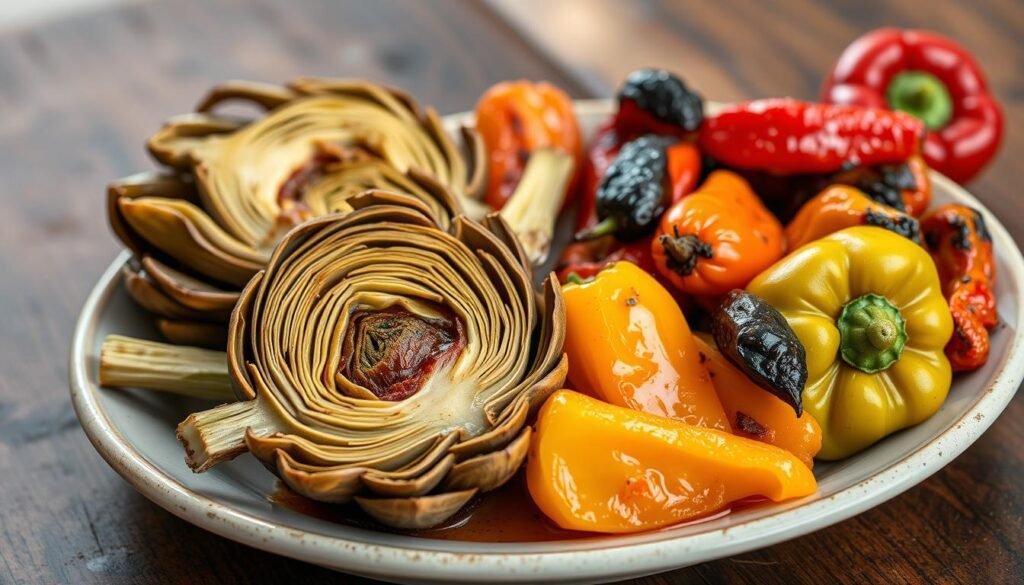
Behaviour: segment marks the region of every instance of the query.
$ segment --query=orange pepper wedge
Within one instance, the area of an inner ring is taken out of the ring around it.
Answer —
[[[789,451],[750,439],[608,404],[569,390],[559,390],[548,399],[540,410],[527,464],[527,486],[532,497],[542,512],[562,528],[605,533],[627,533],[648,530],[704,516],[725,508],[732,502],[755,496],[781,501],[806,496],[817,490],[814,474]]]
[[[760,387],[737,368],[718,350],[710,336],[702,333],[694,337],[699,351],[704,357],[704,365],[710,373],[719,399],[732,425],[734,434],[779,447],[793,454],[809,468],[813,468],[813,459],[820,449],[822,442],[821,428],[809,412],[805,411],[797,418],[792,407]]]
[[[706,370],[701,364],[699,352],[684,316],[673,296],[651,275],[630,262],[618,262],[600,271],[591,282],[563,286],[563,297],[566,309],[566,332],[564,348],[569,360],[569,378],[573,386],[609,403],[658,415],[680,419],[688,423],[727,431],[731,428]]]
[[[538,149],[551,148],[563,151],[572,156],[577,170],[582,166],[582,139],[572,99],[563,91],[550,83],[519,80],[501,82],[488,89],[481,97],[476,108],[476,126],[487,148],[488,181],[485,201],[492,209],[501,209],[512,195],[522,176],[530,154]],[[563,193],[553,194],[561,198]]]

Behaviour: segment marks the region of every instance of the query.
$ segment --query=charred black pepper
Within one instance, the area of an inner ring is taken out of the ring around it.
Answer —
[[[728,294],[712,316],[712,333],[718,347],[729,360],[760,386],[793,407],[798,417],[802,412],[802,393],[807,377],[806,354],[803,346],[781,313],[763,300],[745,291],[736,289]]]
[[[677,141],[675,138],[652,135],[646,135],[625,144],[606,172],[598,188],[596,211],[600,221],[598,225],[577,235],[577,239],[591,239],[613,233],[622,241],[639,240],[653,232],[670,202],[671,187],[667,166],[666,148]]]
[[[641,69],[632,72],[627,78],[618,95],[621,109],[625,103],[632,103],[642,112],[646,113],[656,121],[678,126],[687,131],[694,131],[699,127],[703,119],[703,97],[689,89],[681,79],[669,72],[661,69]]]

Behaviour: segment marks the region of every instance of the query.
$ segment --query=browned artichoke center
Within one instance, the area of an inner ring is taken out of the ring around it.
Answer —
[[[442,312],[440,318],[427,318],[397,307],[382,310],[358,310],[352,314],[342,347],[340,374],[371,391],[378,398],[385,401],[399,401],[414,395],[437,367],[458,356],[465,344],[465,337],[461,322],[450,312]]]
[[[307,162],[294,170],[289,177],[281,186],[278,192],[278,204],[283,207],[286,201],[298,203],[302,201],[302,194],[307,186],[325,175],[329,166],[342,160],[335,153],[319,152]]]

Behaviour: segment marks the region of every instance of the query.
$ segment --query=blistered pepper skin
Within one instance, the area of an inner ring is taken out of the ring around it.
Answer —
[[[864,225],[872,225],[886,229],[920,244],[920,226],[918,220],[910,215],[874,201],[858,189],[843,185],[833,185],[823,191],[803,205],[798,213],[785,228],[786,238],[791,249],[796,249],[808,243],[845,228]]]
[[[729,431],[730,427],[707,372],[702,366],[696,344],[681,310],[671,294],[648,273],[628,262],[617,262],[596,275],[593,281],[563,286],[563,293],[566,309],[566,334],[564,348],[569,360],[569,378],[573,386],[609,403],[654,414],[678,419],[691,424]]]
[[[996,274],[992,239],[986,227],[980,211],[963,205],[949,204],[938,207],[922,218],[922,228],[927,246],[936,264],[944,293],[948,299],[954,323],[954,334],[945,350],[955,371],[973,371],[986,363],[990,349],[989,331],[998,323],[996,300],[993,290]]]
[[[952,333],[953,324],[934,263],[924,248],[903,237],[877,227],[851,227],[812,242],[788,255],[749,283],[748,290],[780,310],[807,351],[808,380],[803,393],[803,407],[815,417],[823,431],[823,444],[818,459],[835,460],[855,454],[886,436],[927,419],[941,406],[950,388],[951,368],[943,350]],[[857,336],[844,336],[841,330],[845,308],[859,301],[884,302],[900,315],[905,334],[905,345],[899,345],[895,362],[885,364],[879,369],[856,367],[847,361],[845,349],[867,347],[853,343]]]
[[[632,533],[656,528],[711,514],[740,499],[761,496],[776,502],[806,496],[816,491],[816,481],[808,467],[786,450],[742,437],[604,403],[576,392],[561,390],[552,395],[540,410],[527,464],[527,483],[531,496],[542,512],[562,528],[604,533]]]
[[[811,414],[805,411],[798,418],[791,406],[756,384],[734,365],[719,351],[710,335],[698,333],[696,337],[697,345],[721,403],[729,419],[735,434],[779,447],[793,454],[809,467],[813,468],[813,459],[820,449],[822,442],[821,428]]]

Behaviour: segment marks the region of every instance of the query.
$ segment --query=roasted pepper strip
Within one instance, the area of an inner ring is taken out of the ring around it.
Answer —
[[[864,225],[881,227],[907,238],[916,243],[921,244],[919,223],[914,217],[873,201],[862,192],[852,187],[836,185],[826,189],[803,205],[792,221],[785,227],[786,238],[789,246],[793,249],[845,228]]]
[[[815,475],[792,454],[777,447],[742,437],[604,403],[576,392],[561,390],[551,395],[540,411],[527,462],[527,483],[531,496],[542,512],[562,528],[607,533],[626,533],[644,531],[703,516],[725,508],[734,501],[757,496],[780,501],[811,495],[816,489]]]
[[[704,153],[734,168],[771,171],[782,174],[834,172],[849,164],[870,166],[889,163],[901,163],[918,151],[923,124],[906,113],[861,107],[807,103],[787,98],[777,98],[744,102],[723,108],[715,117],[705,118],[699,134],[699,146]]]
[[[821,447],[822,435],[820,426],[810,413],[804,411],[798,418],[790,406],[755,383],[729,361],[718,349],[710,335],[698,333],[696,339],[698,350],[703,357],[704,365],[709,372],[718,397],[732,425],[733,433],[782,448],[798,457],[809,468],[813,467],[813,459]]]
[[[924,248],[894,233],[877,227],[851,227],[817,240],[791,253],[752,281],[747,289],[780,310],[807,349],[808,378],[803,395],[803,406],[822,425],[823,443],[819,458],[831,460],[850,456],[892,433],[930,418],[943,402],[950,387],[951,369],[943,350],[954,327],[934,263]]]
[[[1001,141],[1003,130],[1002,109],[989,91],[985,76],[977,62],[965,48],[950,39],[928,31],[883,28],[872,31],[857,39],[843,52],[822,91],[825,102],[888,108],[907,112],[920,118],[926,123],[928,131],[923,144],[924,157],[929,166],[961,183],[970,180],[992,159]]]
[[[651,249],[659,274],[683,292],[696,295],[715,296],[746,285],[751,279],[781,257],[785,250],[783,228],[742,178],[729,171],[720,170],[712,173],[698,190],[672,206],[662,219]]]
[[[679,419],[691,424],[729,431],[730,426],[707,373],[701,365],[699,353],[684,316],[670,293],[649,274],[629,262],[618,262],[603,270],[590,282],[563,286],[563,294],[566,310],[566,335],[564,347],[570,366],[569,378],[574,387],[610,403],[650,413]]]
[[[954,371],[968,371],[976,369],[987,361],[990,346],[988,330],[994,327],[998,321],[994,288],[996,272],[991,237],[978,210],[962,205],[949,204],[935,209],[922,219],[924,238],[937,267],[944,293],[948,299],[954,323],[954,333],[945,350]]]

